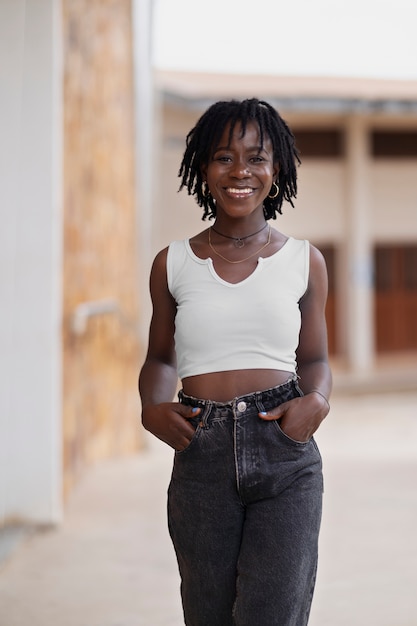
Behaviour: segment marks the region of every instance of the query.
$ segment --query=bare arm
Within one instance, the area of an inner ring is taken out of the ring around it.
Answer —
[[[187,419],[198,414],[197,410],[193,413],[191,407],[186,407],[176,402],[172,402],[178,379],[177,375],[174,342],[174,331],[176,304],[169,291],[167,283],[166,266],[167,249],[157,255],[153,264],[150,280],[150,286],[153,308],[153,312],[150,327],[148,349],[146,359],[139,375],[139,389],[142,405],[142,420],[144,427],[160,439],[177,450],[182,450],[188,445],[194,434],[194,429]]]
[[[156,257],[153,264],[150,277],[150,288],[153,311],[150,327],[148,348],[145,362],[141,370],[139,378],[139,389],[143,408],[149,405],[172,401],[175,392],[177,381],[177,376],[174,345],[174,339],[175,303],[168,289],[166,275],[166,257],[167,251],[163,250]]]
[[[330,394],[332,385],[332,379],[328,361],[327,330],[325,316],[325,307],[327,298],[328,286],[327,272],[324,260],[320,252],[315,248],[311,246],[310,257],[310,267],[309,282],[307,290],[300,302],[302,321],[297,352],[298,374],[300,378],[300,386],[304,393],[309,394],[316,390],[328,398]]]
[[[310,265],[309,282],[306,292],[300,301],[301,321],[301,326],[297,356],[299,383],[305,397],[297,398],[285,403],[264,415],[259,415],[264,419],[281,419],[281,427],[290,437],[298,441],[306,441],[312,436],[328,413],[330,408],[328,402],[332,384],[331,372],[328,362],[327,335],[325,316],[325,308],[328,287],[327,272],[324,260],[320,252],[311,245],[310,250]]]

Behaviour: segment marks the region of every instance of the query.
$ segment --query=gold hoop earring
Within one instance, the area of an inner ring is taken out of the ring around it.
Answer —
[[[203,197],[208,198],[209,194],[210,196],[210,191],[208,185],[206,181],[203,181],[202,186],[202,193]]]
[[[273,199],[277,197],[279,193],[279,187],[277,183],[275,182],[274,182],[271,188],[271,192],[274,186],[275,188],[275,192],[272,196],[271,193],[267,196],[268,198]]]

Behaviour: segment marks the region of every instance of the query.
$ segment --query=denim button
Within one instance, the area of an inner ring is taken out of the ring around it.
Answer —
[[[244,412],[246,410],[247,406],[245,402],[244,401],[240,401],[237,406],[238,411],[240,412]]]

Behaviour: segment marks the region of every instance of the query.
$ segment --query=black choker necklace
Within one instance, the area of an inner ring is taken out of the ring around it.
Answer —
[[[221,236],[226,238],[231,239],[234,241],[234,246],[237,248],[241,248],[245,246],[244,240],[253,236],[259,233],[265,229],[269,223],[265,222],[264,226],[255,232],[251,234],[241,237],[235,237],[227,235],[224,234],[215,229],[214,226],[211,226],[211,230],[212,230],[217,234]]]

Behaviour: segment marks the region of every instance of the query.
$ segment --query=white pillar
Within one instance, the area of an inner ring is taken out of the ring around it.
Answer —
[[[346,227],[345,272],[344,296],[341,301],[344,302],[346,339],[345,346],[349,369],[355,372],[364,373],[372,367],[374,354],[373,290],[372,283],[373,270],[372,245],[370,234],[370,166],[369,129],[366,116],[353,115],[347,120],[346,137]]]
[[[140,317],[139,335],[142,345],[146,345],[151,311],[148,286],[150,269],[153,258],[152,242],[153,236],[153,186],[155,162],[155,109],[152,62],[152,0],[133,0],[133,43],[135,102],[134,106],[135,124],[135,157],[136,211],[137,272],[141,306]]]
[[[4,0],[0,7],[1,108],[0,121],[0,206],[2,227],[0,231],[0,345],[0,523],[12,519],[49,523],[59,521],[62,512],[61,357],[61,284],[62,226],[61,203],[61,92],[62,84],[60,64],[60,2],[56,0]]]

